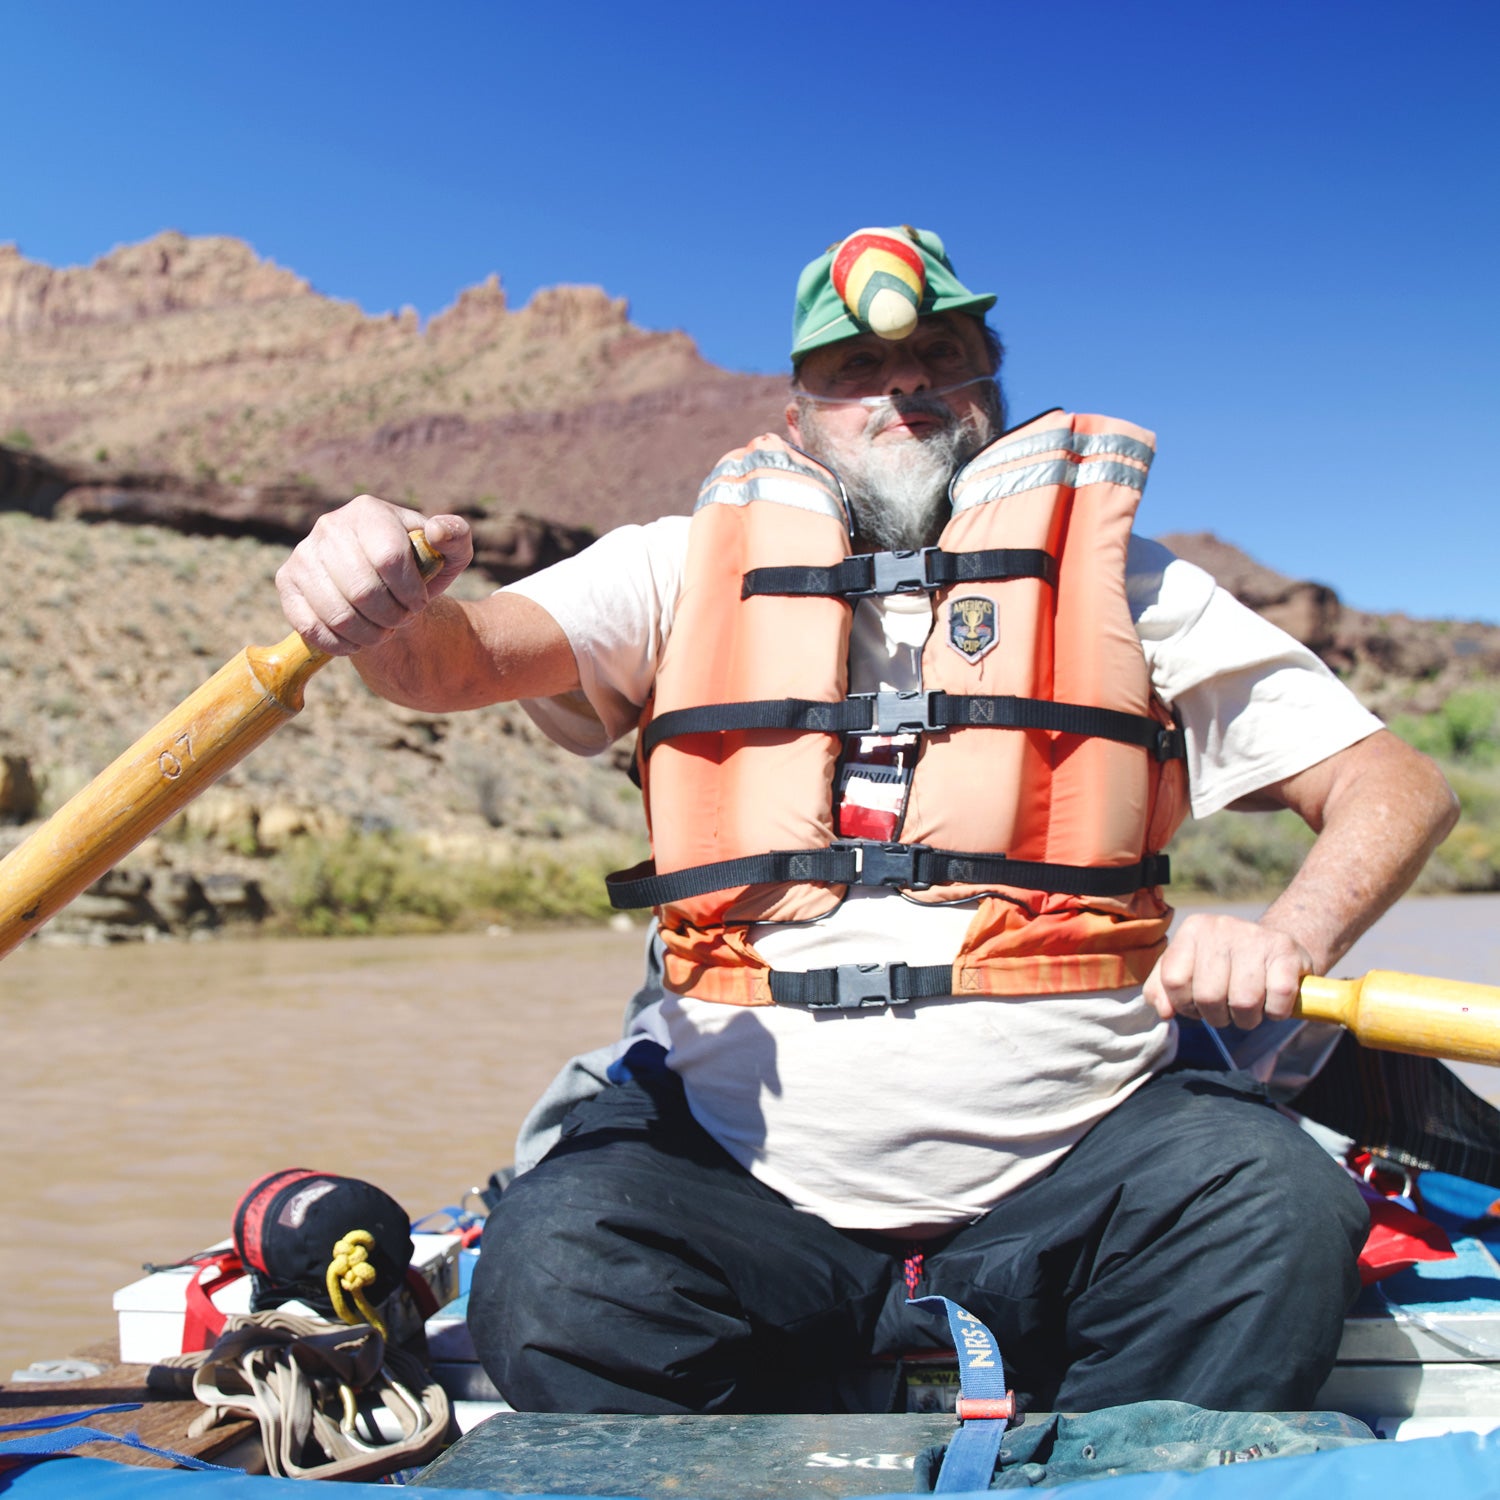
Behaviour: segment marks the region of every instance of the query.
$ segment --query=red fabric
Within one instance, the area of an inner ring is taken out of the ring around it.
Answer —
[[[210,1348],[223,1330],[227,1316],[214,1305],[210,1294],[246,1274],[237,1251],[222,1251],[200,1264],[186,1290],[184,1325],[181,1352],[190,1353]]]
[[[1455,1258],[1455,1253],[1445,1232],[1425,1217],[1361,1184],[1371,1215],[1371,1230],[1358,1260],[1362,1283],[1367,1286],[1422,1261]]]
[[[262,1242],[264,1218],[274,1198],[286,1187],[296,1182],[323,1175],[307,1169],[296,1168],[278,1171],[259,1179],[244,1195],[237,1210],[237,1242],[248,1264],[264,1275],[267,1270]]]

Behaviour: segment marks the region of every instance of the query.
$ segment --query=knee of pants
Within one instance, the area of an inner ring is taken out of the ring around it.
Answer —
[[[1309,1260],[1333,1273],[1346,1264],[1351,1267],[1368,1230],[1368,1213],[1360,1193],[1344,1168],[1293,1122],[1259,1099],[1207,1088],[1190,1100],[1182,1129],[1161,1146],[1160,1168],[1206,1184],[1219,1200],[1220,1210],[1243,1223],[1243,1231],[1265,1246],[1294,1246],[1305,1269]]]
[[[587,1315],[573,1289],[570,1271],[580,1257],[594,1258],[578,1244],[592,1217],[570,1207],[566,1191],[554,1191],[539,1168],[512,1183],[488,1219],[470,1293],[468,1319],[477,1355],[503,1392],[505,1372],[516,1352],[535,1339],[544,1322],[552,1342],[568,1343],[574,1330],[581,1336]]]
[[[1340,1225],[1345,1239],[1363,1222],[1361,1198],[1344,1169],[1295,1124],[1267,1103],[1261,1090],[1242,1075],[1194,1072],[1167,1073],[1139,1090],[1079,1144],[1057,1175],[1059,1182],[1079,1178],[1090,1184],[1116,1183],[1126,1205],[1150,1206],[1174,1218],[1178,1208],[1210,1192],[1218,1212],[1237,1218],[1241,1207],[1292,1226],[1299,1217]]]
[[[489,1218],[469,1300],[469,1323],[477,1354],[501,1390],[510,1396],[502,1375],[521,1384],[520,1366],[581,1353],[607,1364],[631,1360],[631,1347],[653,1338],[655,1330],[676,1328],[683,1348],[744,1336],[744,1323],[713,1255],[696,1244],[691,1228],[674,1219],[650,1180],[637,1176],[623,1186],[612,1174],[584,1170],[566,1159],[542,1163],[512,1183]]]
[[[512,1184],[490,1218],[469,1299],[469,1327],[479,1359],[501,1393],[519,1410],[674,1412],[707,1410],[735,1396],[753,1329],[714,1258],[698,1250],[689,1231],[665,1221],[659,1201],[600,1185],[596,1201],[567,1170],[551,1173],[545,1163]]]

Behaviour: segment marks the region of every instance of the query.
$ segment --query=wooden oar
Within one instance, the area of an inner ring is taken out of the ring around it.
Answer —
[[[1500,1065],[1500,987],[1376,970],[1355,981],[1308,976],[1302,980],[1297,1012],[1304,1019],[1331,1022],[1348,1028],[1364,1046],[1438,1058]]]
[[[273,647],[247,647],[148,732],[0,862],[0,958],[59,911],[161,825],[302,709],[305,682],[331,659],[292,633]],[[419,530],[409,533],[423,579],[432,577],[444,563]]]

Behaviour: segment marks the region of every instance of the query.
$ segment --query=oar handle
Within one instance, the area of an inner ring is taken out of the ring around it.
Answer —
[[[419,572],[425,583],[434,576],[444,567],[445,559],[431,545],[426,539],[424,531],[420,529],[413,529],[408,533],[416,559]]]
[[[1374,969],[1361,979],[1343,980],[1308,975],[1302,981],[1297,1014],[1306,1019],[1331,1022],[1348,1028],[1364,1046],[1454,1060],[1500,1065],[1500,987]]]
[[[292,632],[272,647],[246,647],[242,655],[244,664],[268,698],[290,716],[299,713],[304,705],[303,693],[307,680],[334,658],[306,643],[297,632]],[[408,535],[420,575],[425,583],[441,571],[445,560],[428,542],[422,529],[412,529]],[[263,735],[245,745],[242,755],[261,741]],[[204,789],[205,783],[196,787],[185,801]]]
[[[423,584],[443,571],[444,555],[433,546],[426,533],[419,528],[414,531],[408,531],[407,536],[411,541],[411,551],[417,562],[417,570],[421,574]],[[308,646],[308,654],[318,658],[317,666],[311,667],[314,672],[327,661],[333,660],[314,646]],[[280,651],[291,641],[289,637],[276,648]]]
[[[301,690],[308,677],[332,659],[325,653],[302,642],[300,652],[297,645],[301,638],[295,632],[272,648],[247,648],[252,655],[267,659],[267,676],[263,679],[268,690],[280,696],[283,678],[297,695],[293,712],[301,711]],[[425,583],[441,571],[446,560],[428,542],[422,529],[411,529],[408,535],[420,576]]]

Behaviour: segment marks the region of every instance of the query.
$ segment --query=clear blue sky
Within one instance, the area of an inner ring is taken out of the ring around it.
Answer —
[[[804,261],[856,226],[908,221],[939,230],[971,287],[996,291],[1016,417],[1056,404],[1128,417],[1159,432],[1161,452],[1141,517],[1145,531],[1213,529],[1284,572],[1325,580],[1358,607],[1500,620],[1500,483],[1493,455],[1500,402],[1500,5],[1493,0],[964,0],[848,6],[696,0],[635,4],[257,2],[253,4],[0,0],[6,62],[0,101],[0,236],[50,264],[79,264],[164,228],[238,235],[326,292],[378,312],[410,303],[427,316],[495,270],[516,304],[555,282],[600,282],[648,328],[685,328],[713,361],[747,371],[783,368],[794,276]]]

